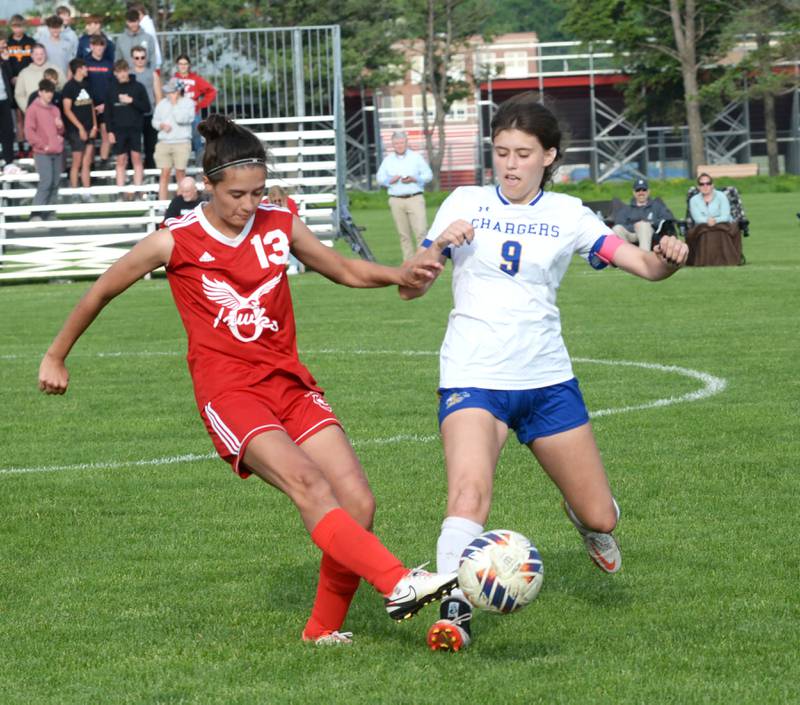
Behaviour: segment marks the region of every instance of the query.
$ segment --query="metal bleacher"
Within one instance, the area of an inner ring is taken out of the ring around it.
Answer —
[[[111,170],[92,171],[92,180],[98,184],[87,188],[64,188],[59,191],[60,203],[44,206],[27,205],[33,197],[38,176],[34,171],[0,176],[0,281],[91,276],[99,274],[137,242],[160,225],[169,202],[158,199],[158,170],[145,170],[145,184],[114,186],[115,171]],[[354,251],[363,256],[372,255],[344,209],[344,218],[337,210],[337,188],[335,132],[332,128],[332,115],[314,118],[250,119],[239,121],[255,132],[267,148],[270,159],[266,189],[275,184],[287,188],[298,205],[300,217],[322,241],[331,244],[339,236],[345,237]],[[200,169],[191,166],[187,174],[199,176]],[[70,202],[81,197],[91,198],[91,203]],[[31,216],[48,218],[40,222]]]
[[[213,109],[230,116],[259,136],[269,153],[267,188],[276,184],[285,187],[298,205],[300,217],[321,240],[329,244],[339,237],[345,239],[355,253],[366,259],[374,259],[348,211],[345,183],[346,170],[341,70],[341,39],[338,25],[297,28],[261,28],[245,30],[180,30],[166,33],[161,37],[165,66],[173,65],[176,56],[184,52],[199,58],[195,69],[214,83],[219,91]],[[145,184],[116,187],[114,170],[93,171],[91,188],[60,188],[58,204],[34,207],[30,205],[38,178],[31,164],[24,164],[25,173],[0,175],[0,284],[4,281],[97,275],[161,223],[168,201],[158,200],[158,170],[145,170]],[[236,81],[230,81],[230,65],[236,65]],[[199,168],[190,166],[186,174],[199,176]]]

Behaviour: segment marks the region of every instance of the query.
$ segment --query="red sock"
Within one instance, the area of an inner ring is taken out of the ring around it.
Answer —
[[[323,554],[320,567],[319,581],[315,600],[311,615],[303,631],[304,638],[313,639],[317,638],[327,631],[339,630],[343,624],[350,605],[360,582],[360,577],[336,562],[328,554]]]
[[[397,582],[408,572],[403,565],[380,541],[376,536],[362,527],[344,509],[338,508],[330,511],[319,521],[311,533],[311,538],[320,549],[343,567],[363,578],[384,595],[390,594]]]

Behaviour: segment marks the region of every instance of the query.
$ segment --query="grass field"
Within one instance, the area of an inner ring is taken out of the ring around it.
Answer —
[[[620,576],[604,576],[591,565],[550,484],[525,449],[510,441],[501,459],[490,526],[517,529],[533,538],[545,563],[545,584],[536,603],[512,617],[477,616],[475,648],[456,655],[430,654],[422,642],[434,608],[399,626],[387,619],[379,595],[363,586],[346,625],[358,639],[351,648],[315,649],[297,639],[313,597],[318,556],[288,501],[255,479],[241,481],[217,458],[198,418],[183,357],[185,339],[164,278],[139,283],[110,305],[69,358],[73,385],[65,398],[44,397],[35,390],[39,357],[87,283],[0,287],[2,310],[0,439],[0,704],[115,703],[623,703],[800,703],[800,553],[796,536],[800,449],[798,359],[800,344],[800,230],[795,193],[762,193],[746,199],[752,235],[745,243],[746,267],[685,270],[659,285],[574,262],[559,293],[565,336],[594,419],[595,429],[623,515],[618,532],[626,567]],[[436,355],[450,306],[449,271],[427,297],[403,303],[392,290],[350,291],[309,273],[292,279],[302,357],[327,391],[367,470],[378,502],[376,532],[410,565],[433,559],[446,489],[435,420]],[[380,260],[397,261],[400,250],[386,209],[355,212]]]

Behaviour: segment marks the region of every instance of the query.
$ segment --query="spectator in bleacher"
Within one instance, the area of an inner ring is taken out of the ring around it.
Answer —
[[[63,21],[58,15],[54,15],[47,18],[45,21],[44,33],[37,33],[37,41],[45,47],[47,54],[47,59],[58,67],[65,76],[68,74],[68,65],[70,60],[75,57],[75,53],[77,48],[77,39],[74,45],[63,37]]]
[[[77,57],[78,40],[78,36],[72,24],[72,12],[69,6],[63,5],[56,8],[56,15],[61,18],[63,23],[62,34],[62,38],[66,40],[70,45],[72,49],[72,58]]]
[[[3,34],[0,38],[0,144],[2,148],[2,154],[4,165],[13,163],[15,155],[14,151],[15,133],[13,110],[14,111],[11,67],[8,50],[7,38]]]
[[[87,77],[88,71],[84,60],[75,57],[70,63],[72,78],[65,86],[63,93],[63,110],[65,125],[65,136],[72,151],[72,160],[69,173],[70,186],[74,188],[78,186],[79,174],[81,185],[85,188],[90,187],[90,174],[94,151],[94,142],[99,132],[93,102],[88,90]],[[88,193],[83,200],[89,200]]]
[[[54,16],[61,20],[60,40],[64,42],[68,48],[69,55],[68,60],[75,57],[77,53],[78,43],[78,38],[72,26],[72,15],[69,7],[63,5],[56,8]],[[50,25],[45,20],[45,24],[39,26],[35,35],[35,40],[47,46],[46,40],[49,34]],[[48,51],[48,55],[52,61],[54,59],[53,52]],[[66,74],[66,67],[64,71]]]
[[[8,39],[8,45],[11,64],[12,84],[16,83],[16,78],[22,70],[32,62],[31,53],[36,40],[29,36],[25,32],[25,23],[24,19],[21,15],[15,14],[10,18],[9,22],[12,34]]]
[[[389,205],[399,235],[404,260],[409,259],[423,240],[427,230],[427,217],[423,193],[425,185],[433,179],[430,167],[421,155],[408,148],[408,137],[404,131],[395,131],[392,136],[392,144],[394,151],[386,156],[379,167],[377,174],[377,182],[388,189]]]
[[[202,160],[203,142],[197,128],[202,117],[202,111],[213,103],[217,94],[217,89],[210,83],[198,74],[191,71],[191,63],[187,54],[180,54],[176,60],[176,70],[174,77],[184,89],[185,95],[195,101],[195,116],[192,127],[192,149],[198,162]]]
[[[88,72],[87,79],[88,90],[94,104],[101,140],[99,152],[100,159],[104,161],[109,160],[110,148],[110,141],[107,130],[105,109],[110,89],[113,79],[113,68],[114,64],[105,57],[107,42],[103,34],[95,34],[90,37],[90,54],[85,60]]]
[[[277,205],[286,208],[294,215],[299,215],[299,209],[297,203],[291,197],[286,189],[278,185],[273,185],[268,189],[267,196],[269,203]]]
[[[56,84],[57,89],[64,86],[65,76],[57,66],[47,61],[47,55],[45,47],[38,43],[33,46],[31,54],[32,62],[18,74],[15,87],[14,96],[19,108],[24,113],[28,106],[29,96],[39,90],[39,83],[44,77],[44,72],[48,69],[55,69],[58,77]]]
[[[134,48],[142,47],[146,50],[148,59],[147,66],[154,69],[153,60],[155,53],[155,39],[141,28],[139,12],[134,9],[129,9],[125,15],[126,30],[118,37],[117,47],[118,59],[124,59],[132,63],[132,53]]]
[[[199,204],[205,200],[198,190],[196,180],[192,177],[186,175],[178,184],[176,195],[171,201],[164,215],[164,219],[180,217],[192,211]]]
[[[143,139],[143,157],[145,169],[151,169],[156,167],[154,159],[154,152],[158,138],[157,131],[152,124],[153,110],[163,97],[161,80],[157,71],[153,68],[148,66],[147,59],[147,50],[143,47],[135,47],[132,52],[132,58],[133,78],[145,87],[151,107],[151,112],[144,116]]]
[[[110,141],[113,146],[116,162],[116,186],[124,186],[126,181],[126,172],[129,152],[134,173],[133,180],[134,186],[143,184],[143,171],[142,148],[144,117],[151,109],[145,88],[131,76],[129,63],[124,59],[118,59],[114,65],[114,79],[110,89],[106,106],[106,118]]]
[[[56,201],[60,176],[63,162],[64,126],[60,111],[52,102],[56,87],[52,81],[44,78],[39,85],[37,98],[26,111],[24,130],[26,138],[33,150],[36,170],[39,176],[39,181],[33,202],[34,206],[50,204]],[[33,215],[30,220],[40,220],[39,215]],[[49,218],[53,216],[52,212],[44,217]]]
[[[21,15],[15,14],[10,18],[9,23],[11,30],[11,35],[8,39],[9,56],[12,88],[15,88],[19,73],[32,62],[31,55],[32,49],[35,43],[34,39],[25,33],[25,20]],[[19,144],[19,153],[21,157],[25,150],[23,125],[24,119],[23,111],[14,104],[14,109],[16,129],[16,138]]]
[[[102,57],[112,64],[115,58],[115,48],[114,44],[102,30],[103,18],[99,15],[95,14],[88,17],[85,24],[85,32],[80,37],[78,41],[77,57],[85,60],[91,55],[91,37],[95,35],[100,35],[106,40]]]
[[[615,234],[633,244],[638,244],[639,248],[649,252],[652,248],[654,234],[665,221],[674,221],[675,217],[660,198],[652,199],[647,180],[639,178],[633,183],[633,196],[629,204],[615,210],[612,215],[614,222],[612,229]]]
[[[741,261],[742,248],[740,228],[732,217],[730,203],[726,194],[715,189],[713,179],[708,173],[701,173],[697,179],[698,192],[689,201],[689,213],[695,225],[686,233],[686,242],[689,247],[688,265],[695,266],[739,265]]]
[[[154,22],[148,13],[146,6],[140,2],[130,4],[130,8],[136,10],[139,14],[141,29],[153,37],[155,48],[155,54],[153,57],[153,65],[156,70],[159,70],[162,64],[162,57],[159,40],[158,39]]]
[[[173,78],[163,86],[164,96],[156,106],[151,123],[153,128],[157,129],[158,141],[155,148],[155,166],[160,169],[159,184],[159,199],[164,200],[168,198],[168,187],[171,171],[175,170],[176,183],[180,183],[185,175],[191,150],[191,139],[192,123],[195,115],[194,102],[184,94],[183,90],[178,87],[177,83]]]
[[[286,189],[278,185],[273,185],[268,190],[267,195],[267,199],[269,203],[285,208],[294,215],[299,217],[299,209],[297,204],[291,197]],[[288,275],[294,275],[305,271],[305,266],[290,252],[286,271]]]
[[[57,84],[59,76],[57,69],[50,67],[43,72],[42,78],[49,80],[55,84]],[[61,110],[62,107],[62,92],[57,89],[54,94],[52,103]],[[28,108],[31,104],[38,96],[38,91],[30,95],[28,99]]]

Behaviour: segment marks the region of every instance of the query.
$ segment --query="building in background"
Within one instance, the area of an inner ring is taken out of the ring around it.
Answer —
[[[463,51],[454,55],[448,73],[455,80],[465,80],[475,86],[469,96],[453,103],[445,122],[446,140],[440,179],[442,188],[451,189],[457,186],[479,182],[484,169],[481,148],[482,122],[487,116],[481,114],[480,80],[475,84],[474,78],[525,78],[535,75],[538,70],[538,38],[534,32],[498,35],[488,44],[479,36],[473,37]],[[374,101],[378,114],[381,154],[391,147],[391,133],[400,128],[409,134],[409,147],[428,156],[423,125],[423,99],[421,87],[423,71],[423,42],[416,42],[403,47],[411,67],[402,80],[376,91]],[[429,94],[427,99],[430,124],[433,125],[434,109],[434,98]],[[434,150],[439,147],[434,132]]]

